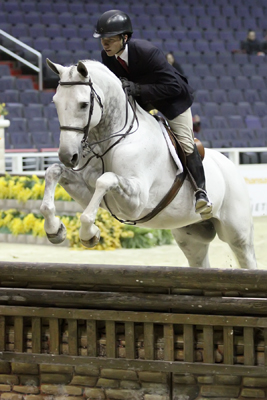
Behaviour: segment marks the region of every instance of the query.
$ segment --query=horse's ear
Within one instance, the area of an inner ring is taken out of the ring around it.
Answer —
[[[77,66],[77,70],[85,79],[88,75],[88,71],[85,65],[82,61],[79,61]]]
[[[59,64],[55,64],[50,60],[47,58],[46,57],[46,62],[49,68],[58,75],[60,74],[59,69],[61,66]]]

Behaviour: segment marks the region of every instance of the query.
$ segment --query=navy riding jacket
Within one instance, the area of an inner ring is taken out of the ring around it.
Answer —
[[[119,78],[124,77],[135,83],[139,83],[141,88],[141,95],[136,98],[138,102],[144,109],[149,110],[153,108],[158,110],[169,119],[173,119],[188,109],[193,104],[193,90],[188,83],[186,77],[182,75],[172,66],[168,63],[163,53],[149,41],[137,39],[131,39],[128,43],[128,62],[129,74],[125,70],[117,60],[115,56],[109,58],[103,49],[101,54],[103,63]]]

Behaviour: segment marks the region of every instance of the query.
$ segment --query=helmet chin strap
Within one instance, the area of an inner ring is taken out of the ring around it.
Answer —
[[[116,54],[117,54],[124,50],[126,46],[128,39],[126,41],[124,36],[125,35],[121,34],[122,43],[122,47],[121,48]]]

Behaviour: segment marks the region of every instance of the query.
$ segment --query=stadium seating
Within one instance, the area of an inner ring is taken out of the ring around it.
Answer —
[[[26,144],[41,148],[38,144],[46,146],[58,143],[59,130],[55,108],[51,102],[58,79],[46,66],[45,61],[46,57],[63,64],[68,65],[87,58],[101,60],[100,52],[101,46],[99,41],[92,38],[95,21],[102,12],[112,8],[121,8],[131,15],[134,28],[133,38],[144,38],[154,43],[165,53],[172,51],[184,70],[186,76],[195,92],[195,101],[191,110],[201,116],[203,134],[205,129],[221,130],[218,137],[204,136],[210,145],[238,145],[243,138],[243,143],[267,144],[265,108],[267,101],[267,57],[237,53],[241,39],[245,39],[248,29],[255,29],[259,39],[266,26],[267,6],[263,0],[248,1],[236,0],[229,1],[219,0],[176,0],[166,3],[157,1],[153,3],[137,1],[125,2],[120,1],[96,2],[50,1],[42,2],[11,0],[0,4],[0,28],[42,52],[45,83],[53,85],[53,90],[39,92],[35,90],[31,79],[21,79],[9,73],[9,66],[0,63],[0,97],[7,105],[10,114],[11,124],[7,134],[6,146],[22,146],[18,139],[18,119],[27,120],[26,133],[29,129],[30,122],[39,117],[39,130],[45,127],[46,135],[37,135],[38,126],[32,127]],[[30,62],[37,62],[29,52],[24,51]],[[233,137],[233,132],[243,132],[243,137]],[[262,133],[259,138],[253,134],[257,131]],[[9,41],[3,38],[2,43],[7,46]],[[20,121],[21,128],[25,124]],[[9,43],[12,48],[18,49]],[[248,132],[252,132],[250,138]]]

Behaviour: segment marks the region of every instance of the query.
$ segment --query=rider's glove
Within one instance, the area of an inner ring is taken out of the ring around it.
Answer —
[[[141,95],[141,89],[139,84],[137,83],[131,82],[133,81],[129,81],[125,78],[123,78],[121,79],[122,83],[122,86],[125,92],[126,90],[129,96],[131,96],[136,97]]]

